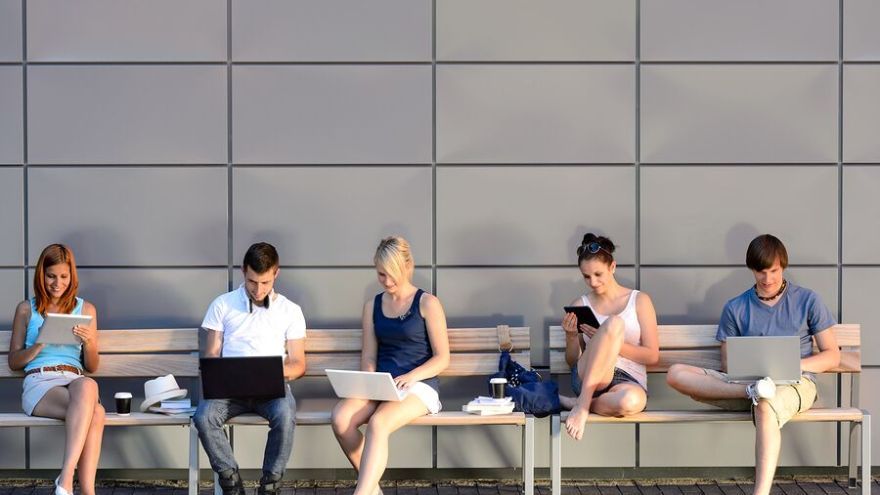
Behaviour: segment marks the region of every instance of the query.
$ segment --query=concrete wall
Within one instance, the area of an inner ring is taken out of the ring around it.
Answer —
[[[661,323],[715,323],[723,303],[752,283],[742,263],[747,242],[759,232],[779,234],[791,251],[790,279],[816,289],[842,321],[862,323],[865,344],[863,390],[875,389],[880,380],[880,316],[872,309],[880,276],[880,139],[880,36],[876,28],[880,4],[872,0],[709,1],[705,0],[323,0],[319,1],[169,0],[0,0],[0,308],[0,326],[9,327],[14,303],[30,294],[29,273],[45,243],[70,243],[82,267],[82,294],[97,305],[102,328],[197,325],[212,297],[238,284],[237,265],[245,247],[258,239],[278,244],[284,266],[278,288],[303,306],[310,327],[356,325],[363,300],[378,290],[369,261],[379,237],[398,232],[413,241],[420,283],[442,297],[451,325],[513,323],[533,328],[533,362],[546,363],[545,328],[559,321],[561,307],[585,289],[574,266],[574,250],[586,230],[608,233],[619,245],[620,280],[652,293]],[[592,427],[584,443],[565,442],[565,466],[736,466],[752,464],[752,429],[747,425],[641,426],[639,455],[633,426]],[[109,430],[102,467],[184,467],[181,429]],[[438,432],[438,466],[512,466],[519,448],[515,431],[500,429]],[[782,465],[835,464],[841,442],[833,425],[787,426]],[[326,427],[299,430],[293,467],[346,467]],[[391,467],[430,467],[430,430],[413,428],[396,435]],[[31,467],[57,466],[57,452],[49,430],[31,433]],[[264,432],[242,428],[237,435],[243,467],[259,466]],[[697,407],[669,391],[660,375],[651,379],[651,407]],[[445,385],[446,407],[455,408],[483,387],[477,380]],[[3,450],[0,468],[24,466],[23,448]],[[17,385],[2,388],[4,410],[18,410]],[[325,396],[325,384],[299,383],[299,396]],[[838,383],[822,382],[822,403],[836,402]],[[141,383],[107,383],[102,395],[124,388],[137,390]],[[22,430],[5,430],[3,442],[25,442]],[[539,438],[539,465],[547,465],[546,439]],[[728,440],[729,448],[713,448],[717,438]]]

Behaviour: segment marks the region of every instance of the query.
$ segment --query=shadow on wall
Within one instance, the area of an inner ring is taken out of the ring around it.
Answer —
[[[745,254],[749,242],[761,233],[751,224],[740,223],[733,226],[728,232],[725,239],[725,247],[726,259],[735,260],[742,260],[737,266],[729,270],[728,274],[707,287],[700,298],[701,294],[682,294],[682,297],[694,296],[686,305],[686,313],[681,315],[658,314],[658,321],[663,324],[717,324],[725,303],[748,289],[751,278],[745,265]]]

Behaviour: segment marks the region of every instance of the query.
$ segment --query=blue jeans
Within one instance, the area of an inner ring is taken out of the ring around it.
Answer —
[[[213,470],[218,473],[232,469],[237,471],[238,467],[229,441],[223,431],[223,425],[231,418],[246,413],[254,413],[268,420],[270,429],[264,453],[262,473],[279,479],[282,477],[292,450],[295,421],[296,402],[287,384],[285,397],[271,400],[249,400],[226,399],[202,400],[194,416],[194,423]]]

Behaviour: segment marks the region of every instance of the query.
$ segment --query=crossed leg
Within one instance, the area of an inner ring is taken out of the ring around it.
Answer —
[[[92,378],[83,377],[75,380],[66,387],[55,387],[49,390],[34,408],[33,415],[65,420],[65,428],[66,440],[61,472],[58,479],[59,485],[70,493],[73,493],[73,479],[75,470],[79,471],[80,484],[83,495],[95,495],[95,477],[99,459],[105,419],[105,410],[98,402],[98,385]]]
[[[772,486],[781,446],[781,431],[775,414],[769,402],[761,399],[754,408],[754,415],[756,430],[755,459],[755,478],[754,495],[768,495]],[[667,383],[676,390],[696,400],[740,400],[747,399],[746,385],[729,383],[715,376],[707,374],[702,368],[680,364],[673,364],[667,372]]]
[[[582,438],[585,425],[590,410],[594,392],[608,386],[613,378],[614,367],[622,345],[625,331],[623,320],[616,316],[610,316],[600,327],[588,343],[577,364],[578,376],[582,382],[580,394],[576,400],[566,397],[561,400],[564,406],[570,406],[571,412],[566,421],[566,430],[571,437],[577,440]]]

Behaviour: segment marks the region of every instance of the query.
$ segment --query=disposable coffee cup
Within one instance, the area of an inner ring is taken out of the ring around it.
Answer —
[[[490,381],[492,392],[493,398],[497,399],[501,399],[505,397],[505,385],[507,384],[507,380],[504,378],[491,378]]]
[[[132,394],[127,392],[119,392],[114,395],[116,406],[116,411],[118,415],[122,416],[126,416],[130,414],[131,408],[131,404]]]

